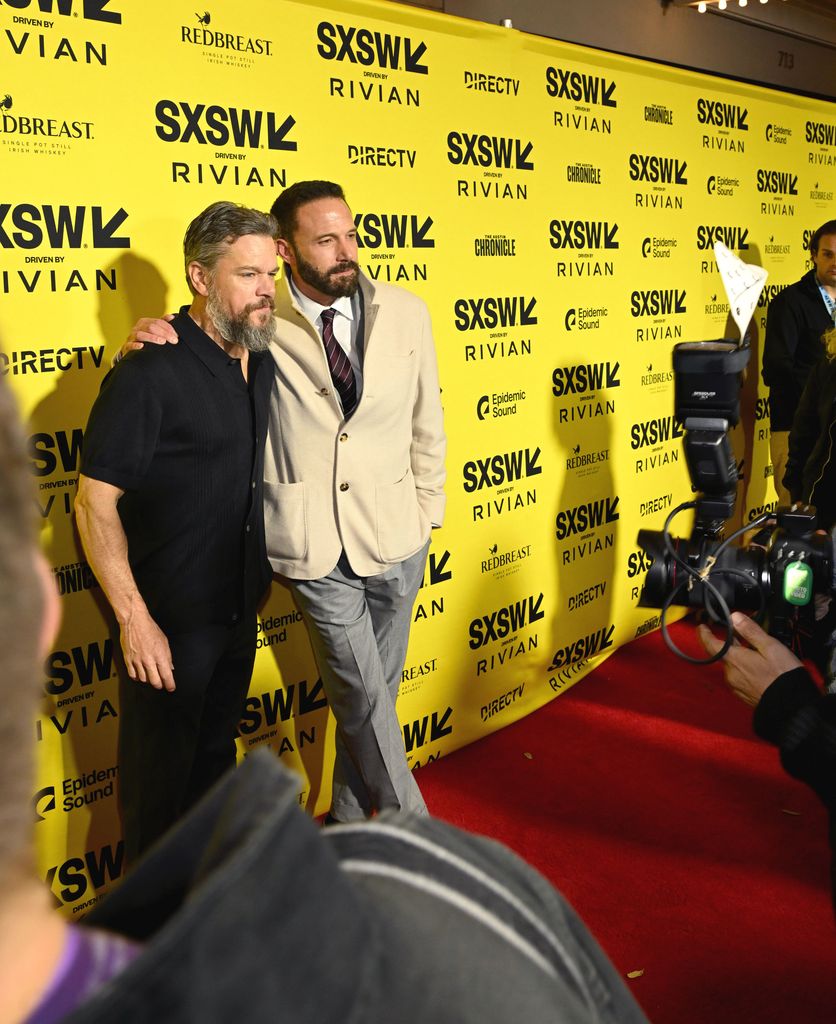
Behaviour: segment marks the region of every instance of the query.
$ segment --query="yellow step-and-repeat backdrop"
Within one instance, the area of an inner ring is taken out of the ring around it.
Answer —
[[[738,517],[771,507],[767,396],[758,380],[766,298],[803,273],[808,233],[833,214],[834,106],[386,3],[217,0],[203,11],[187,0],[0,0],[0,340],[0,370],[12,384],[27,416],[43,543],[62,596],[64,625],[46,662],[43,711],[31,725],[40,765],[35,804],[42,874],[68,914],[82,913],[124,870],[116,809],[118,700],[111,638],[99,590],[73,534],[72,501],[86,416],[111,359],[136,317],[173,310],[188,299],[182,271],[181,235],[192,216],[220,197],[267,209],[281,188],[303,178],[329,178],[343,183],[355,214],[363,268],[374,279],[401,284],[424,297],[432,310],[449,438],[447,524],[436,532],[417,604],[399,706],[408,758],[416,767],[534,710],[573,684],[621,644],[658,625],[656,612],[635,607],[646,564],[634,541],[639,527],[660,528],[668,512],[690,494],[679,429],[672,419],[671,347],[678,341],[723,337],[729,313],[711,251],[715,239],[771,273],[754,325],[753,356],[744,393],[745,425],[733,435],[743,474]],[[327,808],[333,728],[299,614],[278,584],[263,614],[256,670],[240,729],[240,753],[266,744],[300,774],[300,802],[312,812]]]

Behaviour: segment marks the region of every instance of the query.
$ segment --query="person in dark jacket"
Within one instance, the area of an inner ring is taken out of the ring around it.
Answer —
[[[770,636],[749,617],[739,612],[733,612],[732,621],[737,640],[723,659],[726,679],[735,694],[755,709],[753,723],[756,734],[778,747],[782,766],[793,777],[807,784],[822,801],[829,814],[829,838],[832,852],[831,879],[835,912],[836,908],[836,693],[822,692],[796,656],[778,640]],[[714,655],[723,644],[704,624],[697,629],[701,641],[708,653]]]
[[[790,285],[773,298],[768,309],[762,371],[763,380],[770,390],[770,447],[776,492],[781,504],[789,503],[789,496],[782,484],[787,456],[788,436],[799,400],[811,369],[822,356],[822,334],[834,325],[834,311],[836,307],[836,219],[823,223],[811,237],[809,254],[814,267],[798,281]]]
[[[792,502],[799,502],[815,506],[820,528],[828,530],[836,523],[836,453],[834,447],[836,426],[836,329],[830,329],[822,336],[826,354],[809,377],[796,412],[789,438],[787,463],[783,481]]]

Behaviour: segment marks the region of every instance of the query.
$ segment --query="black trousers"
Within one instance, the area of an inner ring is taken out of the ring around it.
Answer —
[[[256,618],[254,614],[234,626],[213,625],[168,637],[174,665],[175,691],[171,693],[128,678],[123,666],[120,675],[119,748],[119,787],[126,860],[131,863],[158,838],[229,768],[236,764],[235,738],[251,678],[256,647]]]

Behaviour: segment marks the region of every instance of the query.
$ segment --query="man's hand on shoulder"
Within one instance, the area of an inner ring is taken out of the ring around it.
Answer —
[[[118,361],[131,351],[143,348],[145,344],[152,344],[161,345],[178,343],[179,337],[170,322],[174,319],[174,314],[168,314],[163,318],[154,318],[144,317],[139,319],[131,329],[125,342],[115,357],[114,362]]]

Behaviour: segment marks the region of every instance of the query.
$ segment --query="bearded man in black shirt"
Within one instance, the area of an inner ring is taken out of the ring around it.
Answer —
[[[235,762],[235,736],[251,676],[256,646],[256,608],[271,579],[265,551],[262,505],[263,460],[269,397],[274,375],[265,351],[275,331],[273,312],[277,265],[274,218],[229,202],[214,203],[191,223],[184,238],[185,271],[193,299],[173,320],[181,343],[166,353],[151,345],[129,355],[112,368],[93,407],[85,435],[76,507],[78,527],[88,560],[116,616],[126,671],[120,681],[120,798],[127,859],[132,862]]]

